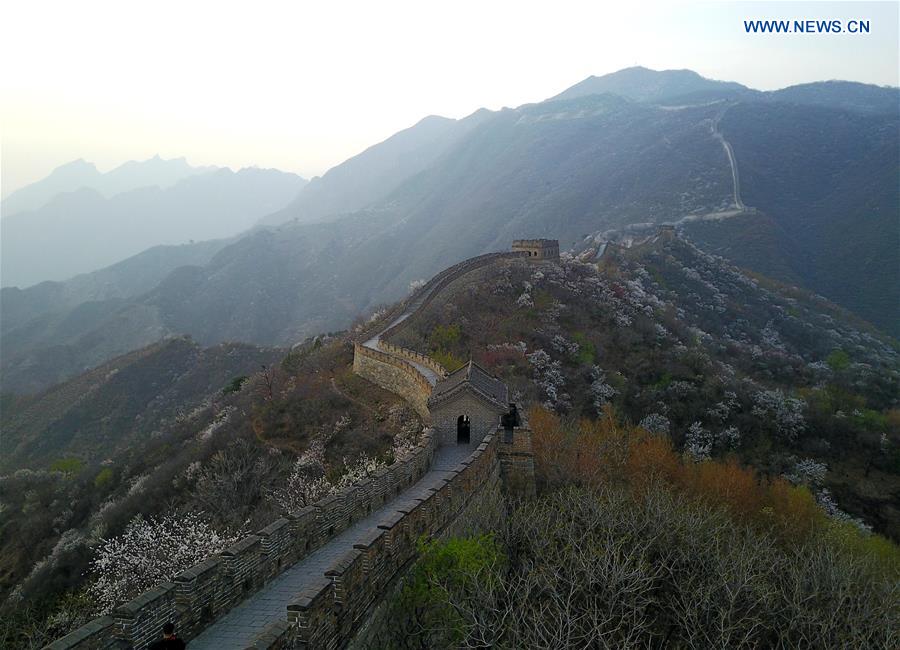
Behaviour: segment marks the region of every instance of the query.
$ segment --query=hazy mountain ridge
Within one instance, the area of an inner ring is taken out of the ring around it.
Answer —
[[[737,83],[708,79],[689,69],[657,71],[637,66],[600,76],[591,76],[547,100],[554,101],[606,93],[618,95],[638,102],[658,103],[692,95],[696,97],[706,93],[709,97],[720,96],[752,96],[760,92]]]
[[[35,211],[19,213],[3,218],[2,259],[2,281],[4,286],[29,286],[45,280],[61,280],[113,264],[159,244],[180,244],[192,240],[206,240],[233,236],[251,227],[261,215],[274,211],[295,197],[305,181],[298,176],[274,170],[244,169],[237,172],[221,168],[213,172],[195,175],[181,180],[167,188],[144,187],[117,194],[107,199],[96,190],[85,188],[58,195],[45,206]]]
[[[897,114],[900,104],[900,89],[893,87],[885,87],[848,81],[833,80],[795,85],[767,93],[767,97],[775,101],[814,106],[826,106],[838,109],[869,114]]]
[[[357,211],[381,199],[393,188],[430,165],[445,151],[484,119],[489,112],[481,110],[462,120],[454,120],[438,116],[428,116],[416,124],[367,149],[361,153],[334,167],[321,177],[313,178],[295,200],[283,210],[265,217],[260,223],[266,225],[275,225],[294,219],[304,222],[311,222]]]
[[[99,172],[94,164],[81,159],[63,165],[55,169],[45,178],[10,193],[0,204],[0,211],[4,217],[26,210],[36,210],[44,206],[58,194],[75,191],[84,188],[92,189],[108,199],[117,194],[144,187],[155,187],[165,188],[191,176],[208,173],[222,169],[214,166],[193,167],[183,158],[165,160],[157,156],[144,161],[129,161],[105,173]]]
[[[300,195],[292,207],[278,213],[278,218],[294,219],[278,227],[253,233],[218,251],[215,257],[176,272],[147,294],[91,313],[98,316],[80,335],[97,341],[117,317],[126,324],[134,313],[166,333],[187,332],[206,344],[234,338],[264,344],[288,344],[315,332],[342,328],[361,312],[406,294],[408,284],[477,253],[506,249],[512,239],[526,235],[558,238],[566,249],[589,233],[636,223],[670,222],[734,211],[731,171],[726,153],[712,131],[713,122],[732,144],[741,176],[744,203],[759,210],[730,219],[685,223],[694,240],[746,266],[789,282],[803,284],[854,309],[883,328],[891,328],[890,300],[899,283],[889,272],[898,252],[885,229],[896,212],[895,153],[889,149],[898,131],[897,116],[833,108],[834,93],[826,93],[826,106],[813,107],[764,99],[754,91],[739,101],[659,106],[608,94],[590,94],[494,112],[482,111],[458,123],[430,117],[395,139],[375,146],[320,179],[321,203]],[[359,202],[383,195],[355,213],[322,216],[329,205],[349,208],[337,199],[351,191],[363,170],[383,170],[384,161],[395,160],[400,141],[421,154],[387,180],[396,187],[368,186]],[[39,321],[28,336],[31,356],[57,343],[48,333],[73,346],[77,340],[61,331],[62,313],[53,329]],[[5,383],[32,366],[4,362]],[[687,75],[696,93],[719,83]],[[865,87],[853,105],[866,106],[872,87]],[[857,84],[840,85],[841,96],[856,92]],[[661,81],[657,85],[681,94],[684,88]],[[304,200],[316,209],[303,214]],[[456,132],[469,119],[465,134]],[[23,358],[12,345],[12,357]]]
[[[6,287],[0,289],[0,326],[4,332],[14,329],[43,314],[64,312],[86,302],[133,298],[152,289],[176,268],[187,265],[204,265],[220,250],[228,244],[230,240],[209,240],[190,244],[171,246],[155,246],[118,263],[94,272],[78,275],[63,282],[43,282],[25,289]]]
[[[900,107],[900,88],[878,86],[849,81],[831,80],[799,84],[772,91],[759,91],[736,83],[705,78],[691,70],[669,70],[657,71],[638,66],[599,76],[591,76],[548,100],[552,101],[608,93],[618,95],[642,103],[669,105],[729,101],[765,101],[824,107],[873,115],[884,114],[896,115]]]
[[[359,314],[359,303],[377,291],[376,275],[362,276],[336,272],[332,266],[335,260],[364,259],[372,232],[384,226],[379,219],[346,218],[330,224],[290,224],[271,230],[262,228],[214,252],[206,264],[181,266],[170,272],[153,288],[137,295],[81,303],[58,311],[47,311],[3,331],[0,346],[4,351],[0,373],[3,392],[29,393],[61,381],[116,356],[174,334],[189,333],[204,345],[236,340],[252,343],[290,345],[310,335],[343,328]],[[38,288],[47,285],[58,291],[69,286],[47,284],[24,291],[4,289],[0,296],[16,306],[18,315],[40,308]],[[198,244],[186,248],[192,255]],[[18,306],[11,298],[20,298]]]

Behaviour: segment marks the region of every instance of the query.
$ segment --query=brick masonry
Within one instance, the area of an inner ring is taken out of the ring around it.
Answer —
[[[517,428],[510,434],[497,427],[497,413],[481,413],[475,405],[466,405],[472,425],[472,444],[458,447],[448,437],[440,440],[430,427],[412,454],[363,482],[276,521],[203,562],[115,610],[112,615],[95,619],[49,646],[55,650],[74,648],[145,648],[160,636],[164,622],[173,620],[182,638],[197,641],[191,647],[308,648],[342,648],[348,645],[390,585],[395,582],[414,558],[419,538],[455,534],[466,527],[472,513],[487,506],[496,510],[502,495],[528,496],[535,492],[529,429]],[[354,372],[406,399],[426,421],[430,421],[427,403],[433,385],[414,363],[441,377],[444,369],[419,353],[378,340],[378,350],[354,343]],[[463,262],[440,273],[403,305],[409,314],[425,306],[443,287],[467,272],[503,258],[526,255],[516,252],[491,254]],[[231,611],[245,609],[258,618],[231,627],[227,624]],[[460,460],[447,467],[432,467],[435,458]],[[288,594],[288,606],[272,610],[280,595]],[[296,589],[283,579],[290,575],[299,576]],[[260,610],[247,608],[249,602],[260,603]],[[442,442],[446,451],[436,452]]]
[[[469,418],[470,426],[470,444],[474,446],[480,443],[487,435],[496,431],[499,424],[502,411],[480,399],[471,393],[467,392],[462,392],[452,400],[433,406],[431,410],[431,421],[440,445],[448,445],[457,444],[457,425],[459,416],[465,416]]]
[[[431,392],[432,386],[428,381],[409,361],[378,350],[374,350],[357,343],[354,347],[354,356],[353,369],[355,373],[400,396],[410,404],[422,418],[428,421],[429,414],[426,402]]]

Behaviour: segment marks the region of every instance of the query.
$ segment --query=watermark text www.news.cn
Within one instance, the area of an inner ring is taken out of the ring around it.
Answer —
[[[745,32],[750,33],[772,34],[783,33],[810,34],[868,34],[870,30],[870,21],[854,19],[845,21],[837,20],[743,20]]]

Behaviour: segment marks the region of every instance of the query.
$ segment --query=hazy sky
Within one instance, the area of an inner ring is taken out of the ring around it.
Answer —
[[[898,86],[898,3],[841,2],[689,3],[606,2],[457,0],[288,2],[207,0],[135,2],[85,0],[53,2],[29,0],[6,2],[0,17],[0,166],[3,195],[48,173],[53,167],[77,158],[91,160],[104,172],[128,159],[186,156],[192,164],[277,167],[311,177],[431,113],[460,118],[483,106],[493,109],[541,100],[587,77],[637,64],[656,69],[690,68],[708,77],[737,81],[756,88],[770,89],[807,81],[838,78]],[[867,35],[790,34],[765,36],[745,34],[742,20],[769,18],[832,20],[869,19],[872,31]]]

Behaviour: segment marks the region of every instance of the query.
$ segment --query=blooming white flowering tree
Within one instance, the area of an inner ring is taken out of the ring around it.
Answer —
[[[237,535],[218,532],[209,526],[200,513],[189,513],[183,516],[169,515],[161,519],[144,519],[140,514],[130,521],[122,535],[101,541],[91,565],[95,578],[89,587],[89,592],[97,600],[99,613],[107,613],[116,606],[159,584],[170,580],[178,573],[223,550],[238,539]]]
[[[577,355],[580,349],[579,344],[573,341],[570,341],[560,334],[556,334],[551,341],[551,346],[558,352],[567,354],[573,356]]]
[[[825,512],[829,517],[837,521],[850,523],[857,527],[862,533],[867,534],[872,533],[872,527],[867,524],[861,519],[855,518],[841,509],[834,500],[829,490],[823,488],[816,493],[816,499],[818,504]]]
[[[392,443],[391,454],[395,460],[401,460],[409,456],[415,449],[419,441],[418,428],[414,425],[410,427],[404,427],[400,432],[396,434]]]
[[[330,494],[334,491],[334,486],[322,475],[317,476],[309,472],[301,457],[295,463],[284,487],[274,491],[272,497],[285,512],[293,513],[309,505]]]
[[[724,422],[736,407],[738,403],[736,394],[732,391],[726,391],[723,400],[717,403],[712,407],[708,408],[706,412],[707,416],[720,422]]]
[[[274,491],[271,496],[286,513],[295,512],[334,492],[334,485],[325,478],[325,447],[334,435],[349,426],[351,420],[346,416],[342,416],[331,429],[324,428],[313,435],[307,448],[294,463],[286,484],[281,488]]]
[[[716,441],[719,446],[726,449],[736,449],[740,444],[741,438],[740,431],[734,426],[729,426],[717,434]]]
[[[785,347],[782,341],[779,333],[775,327],[773,321],[770,319],[760,333],[763,343],[767,346],[779,350],[785,350]]]
[[[791,471],[783,476],[796,485],[802,484],[814,488],[821,486],[824,482],[827,471],[827,465],[809,458],[798,460]]]
[[[362,454],[353,464],[345,462],[345,472],[338,480],[334,487],[334,492],[353,485],[373,475],[379,470],[387,466],[385,462],[379,459],[370,457]]]
[[[550,409],[568,405],[566,395],[560,391],[565,386],[565,378],[563,374],[560,361],[553,361],[549,355],[544,350],[538,350],[526,356],[534,368],[534,381],[546,396],[545,406]]]
[[[793,442],[806,426],[803,414],[805,402],[799,399],[786,397],[781,390],[772,390],[770,391],[760,391],[754,395],[754,405],[752,411],[754,415],[772,420],[779,435],[783,436],[788,441]]]
[[[618,394],[618,390],[613,387],[606,382],[606,374],[600,367],[595,365],[592,369],[591,376],[593,381],[590,386],[590,392],[593,400],[593,404],[598,413],[601,414],[605,405],[609,403],[616,394]]]
[[[368,323],[372,323],[378,320],[384,316],[387,312],[387,308],[381,308],[373,312],[366,322]]]
[[[648,432],[659,435],[668,435],[670,431],[670,421],[664,415],[657,413],[651,413],[646,416],[640,421],[639,426]]]
[[[709,459],[711,454],[713,441],[711,433],[704,429],[700,422],[694,422],[689,428],[686,434],[684,450],[689,455],[697,462]]]
[[[351,463],[344,459],[344,472],[336,479],[330,480],[326,477],[325,454],[326,443],[338,432],[350,425],[350,419],[345,416],[336,423],[330,433],[321,432],[313,438],[305,452],[295,461],[287,481],[283,487],[272,492],[271,497],[285,512],[294,512],[338,491],[362,481],[388,464],[383,460],[363,455]],[[418,442],[418,429],[412,421],[395,436],[392,448],[392,453],[395,460],[401,460],[413,451]]]

